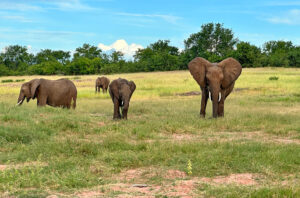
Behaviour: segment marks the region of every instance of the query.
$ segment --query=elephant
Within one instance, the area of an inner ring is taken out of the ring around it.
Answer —
[[[242,70],[242,66],[238,61],[233,58],[227,58],[222,61],[218,63],[211,63],[205,59],[200,57],[196,57],[191,61],[189,62],[188,67],[191,74],[195,80],[199,85],[202,92],[201,106],[200,111],[200,116],[205,117],[206,112],[206,107],[208,98],[212,99],[212,103],[213,117],[224,117],[224,102],[228,95],[230,94],[234,87],[235,82],[241,74]]]
[[[126,80],[126,79],[119,78],[117,79],[112,81],[110,85],[109,86],[109,92],[112,100],[114,104],[114,110],[113,119],[119,119],[124,118],[122,119],[127,119],[127,114],[131,97],[136,88],[135,82]],[[122,115],[121,117],[120,111],[120,107],[122,110]]]
[[[101,77],[99,77],[96,79],[95,92],[98,92],[96,91],[100,92],[100,88],[102,88],[102,92],[104,93],[105,92],[106,94],[110,81],[109,79],[103,76]]]
[[[72,109],[76,109],[77,89],[73,82],[67,79],[49,80],[41,78],[42,79],[34,79],[28,82],[24,83],[21,87],[17,105],[21,105],[26,97],[28,103],[30,99],[37,99],[37,106],[45,106],[46,104],[51,106],[56,107],[70,108],[72,99],[73,99]]]

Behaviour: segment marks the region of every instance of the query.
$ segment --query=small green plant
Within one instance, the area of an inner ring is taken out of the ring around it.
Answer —
[[[270,79],[268,80],[278,80],[280,78],[276,76],[272,76],[268,78]]]
[[[0,82],[5,83],[9,83],[14,81],[11,79],[5,79],[7,80],[3,80]]]
[[[188,160],[187,167],[187,173],[188,175],[192,175],[192,165],[191,160]]]
[[[15,82],[22,82],[26,80],[24,79],[19,79],[15,80]]]

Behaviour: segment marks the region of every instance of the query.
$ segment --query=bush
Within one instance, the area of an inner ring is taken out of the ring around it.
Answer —
[[[268,80],[278,80],[280,78],[276,76],[272,76],[268,78],[270,79]]]
[[[0,82],[5,83],[9,83],[14,81],[11,79],[5,79],[7,80],[3,80]]]

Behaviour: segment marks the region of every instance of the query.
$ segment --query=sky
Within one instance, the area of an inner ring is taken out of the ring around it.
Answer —
[[[0,50],[3,51],[7,45],[19,45],[26,46],[30,52],[35,53],[42,49],[64,50],[73,52],[78,47],[86,43],[97,46],[104,51],[115,50],[122,51],[127,57],[131,57],[137,49],[144,48],[158,40],[170,40],[171,44],[181,49],[184,49],[184,40],[188,38],[190,34],[200,32],[202,24],[211,23],[223,23],[225,28],[229,28],[233,30],[235,37],[242,41],[246,41],[260,47],[267,41],[276,40],[292,41],[296,45],[300,45],[300,1],[278,0],[279,1],[263,0],[139,0],[0,0]]]

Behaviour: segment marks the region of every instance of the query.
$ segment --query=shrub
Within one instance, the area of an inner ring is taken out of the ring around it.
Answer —
[[[268,78],[270,79],[268,80],[278,80],[280,78],[276,76],[272,76]]]
[[[11,79],[5,79],[7,80],[3,80],[0,82],[5,83],[9,83],[14,81]]]

